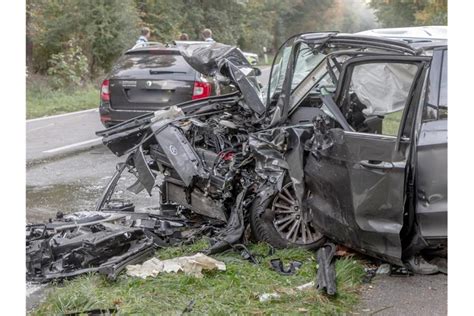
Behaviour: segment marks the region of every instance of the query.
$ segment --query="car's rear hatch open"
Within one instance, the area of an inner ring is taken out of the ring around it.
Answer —
[[[191,100],[193,93],[194,84],[197,74],[195,70],[191,67],[187,63],[177,50],[163,48],[128,52],[120,58],[110,73],[110,98],[111,108],[119,110],[153,110]]]

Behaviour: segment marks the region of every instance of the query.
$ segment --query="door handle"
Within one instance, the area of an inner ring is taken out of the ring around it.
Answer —
[[[368,160],[363,160],[359,163],[364,167],[372,169],[391,169],[394,167],[393,163],[384,161]]]

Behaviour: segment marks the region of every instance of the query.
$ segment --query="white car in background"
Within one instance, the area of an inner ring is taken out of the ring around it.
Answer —
[[[376,29],[368,30],[356,33],[354,34],[360,35],[364,35],[384,37],[392,39],[397,39],[419,41],[429,40],[430,41],[443,40],[447,40],[447,26],[420,26],[418,27],[392,28]]]

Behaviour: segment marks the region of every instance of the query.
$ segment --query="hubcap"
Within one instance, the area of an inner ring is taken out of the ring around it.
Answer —
[[[286,240],[293,243],[304,245],[312,243],[318,240],[321,236],[316,230],[308,217],[303,213],[295,194],[292,183],[287,183],[275,197],[272,204],[272,214],[274,214],[273,225],[281,237]]]

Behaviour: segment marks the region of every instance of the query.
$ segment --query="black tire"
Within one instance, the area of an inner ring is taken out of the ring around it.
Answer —
[[[313,225],[308,221],[301,219],[297,231],[290,235],[290,238],[285,238],[285,234],[283,230],[278,231],[275,223],[282,220],[277,218],[279,215],[275,213],[275,205],[279,205],[281,200],[280,194],[284,194],[285,198],[289,196],[284,191],[289,192],[294,194],[294,191],[290,191],[293,187],[291,182],[283,186],[282,191],[269,198],[262,202],[263,197],[257,197],[254,202],[250,210],[250,224],[253,236],[258,241],[264,241],[276,248],[284,248],[299,247],[307,249],[316,249],[323,245],[325,241],[324,236],[320,234],[315,230]],[[307,233],[303,229],[301,222],[304,221],[306,230],[307,228],[311,233]],[[295,235],[301,227],[300,236],[295,239]],[[303,233],[305,234],[306,240],[303,240]]]

